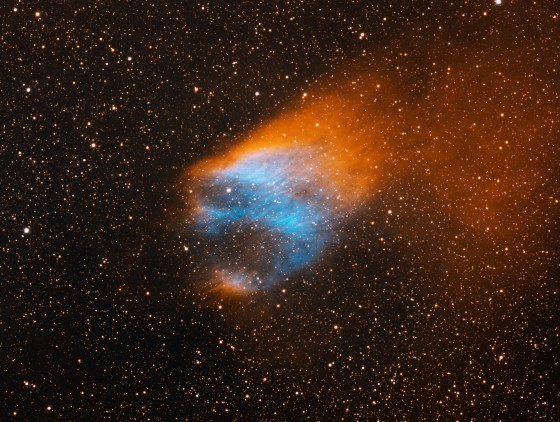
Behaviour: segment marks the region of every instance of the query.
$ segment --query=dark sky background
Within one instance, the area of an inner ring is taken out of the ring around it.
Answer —
[[[559,137],[560,5],[558,1],[311,1],[158,2],[154,1],[5,1],[0,7],[0,169],[0,420],[48,420],[210,420],[377,420],[558,420],[560,409]],[[255,128],[299,104],[304,93],[343,89],[341,79],[372,73],[393,87],[377,116],[364,108],[363,119],[379,119],[387,149],[399,170],[385,172],[375,200],[342,229],[341,241],[317,265],[276,289],[247,297],[217,298],[203,288],[210,248],[185,220],[189,210],[187,168],[204,158],[222,153]]]

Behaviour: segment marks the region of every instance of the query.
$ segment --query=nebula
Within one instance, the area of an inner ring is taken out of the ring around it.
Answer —
[[[339,227],[357,214],[372,197],[377,177],[376,157],[383,153],[374,151],[372,139],[359,135],[364,122],[352,115],[352,100],[348,101],[338,95],[327,95],[278,117],[249,135],[230,150],[198,163],[190,171],[192,189],[193,217],[197,231],[203,236],[208,249],[211,277],[215,285],[229,291],[242,292],[254,292],[276,286],[293,275],[312,268],[337,240]]]

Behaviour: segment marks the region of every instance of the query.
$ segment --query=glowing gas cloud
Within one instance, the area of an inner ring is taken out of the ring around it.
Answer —
[[[235,291],[252,291],[272,287],[295,273],[312,267],[336,239],[337,228],[355,214],[372,196],[377,180],[378,158],[381,152],[371,135],[376,133],[354,114],[355,102],[340,95],[327,94],[310,101],[305,100],[295,110],[280,116],[242,140],[233,148],[222,155],[198,163],[189,173],[194,184],[193,215],[197,229],[204,237],[208,245],[213,277],[218,286]]]

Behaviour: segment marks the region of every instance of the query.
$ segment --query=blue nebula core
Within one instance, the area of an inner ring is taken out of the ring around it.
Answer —
[[[310,149],[303,148],[294,150],[280,149],[260,151],[245,155],[227,167],[204,177],[197,193],[199,205],[197,212],[197,226],[206,238],[211,249],[210,255],[221,275],[234,285],[250,289],[272,287],[290,274],[309,267],[332,240],[333,234],[331,228],[332,216],[324,181],[314,166]]]

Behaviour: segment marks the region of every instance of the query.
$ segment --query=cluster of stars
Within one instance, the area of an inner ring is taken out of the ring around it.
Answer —
[[[560,288],[558,116],[558,5],[556,1],[400,2],[199,2],[134,2],[15,2],[2,7],[0,156],[2,172],[0,250],[0,328],[1,336],[0,420],[84,419],[199,420],[377,420],[558,420],[558,396]],[[246,294],[218,294],[210,282],[213,277],[268,287]],[[260,167],[241,159],[265,146],[288,150]]]

